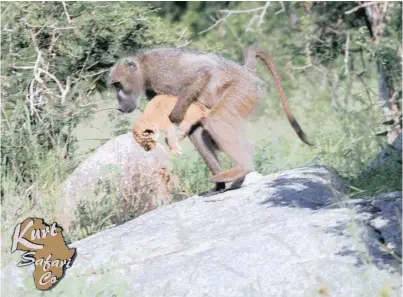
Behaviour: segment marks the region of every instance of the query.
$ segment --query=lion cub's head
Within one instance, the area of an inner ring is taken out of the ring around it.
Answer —
[[[159,131],[157,129],[153,124],[148,121],[138,121],[134,127],[133,128],[133,134],[134,138],[138,144],[144,148],[147,151],[154,149],[156,147],[159,135]]]

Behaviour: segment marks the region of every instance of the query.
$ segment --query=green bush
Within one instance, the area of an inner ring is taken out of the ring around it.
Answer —
[[[78,124],[94,116],[99,102],[95,101],[99,93],[106,90],[109,70],[119,56],[130,54],[140,48],[145,48],[163,44],[175,46],[186,37],[178,27],[169,25],[167,21],[158,16],[155,9],[148,5],[131,2],[1,2],[1,73],[2,87],[1,124],[2,128],[1,155],[2,172],[1,195],[3,228],[10,228],[21,217],[30,214],[42,216],[48,220],[55,220],[53,209],[62,182],[82,158],[76,154],[78,146],[75,130]]]
[[[62,151],[66,159],[74,154],[74,137],[71,132],[82,118],[88,117],[93,110],[94,105],[91,101],[94,93],[105,90],[107,79],[106,73],[120,55],[129,53],[139,48],[148,47],[160,44],[174,44],[179,36],[174,29],[170,30],[155,14],[152,8],[128,2],[109,2],[105,4],[96,3],[74,2],[68,3],[65,10],[62,2],[18,2],[14,3],[2,3],[2,60],[3,134],[2,149],[4,162],[19,172],[19,176],[24,180],[33,180],[32,172],[37,171],[43,157],[43,153],[52,150]],[[69,93],[61,94],[60,88],[65,88],[70,85]]]

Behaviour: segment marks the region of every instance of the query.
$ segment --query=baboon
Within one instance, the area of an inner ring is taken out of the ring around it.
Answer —
[[[177,140],[182,140],[189,132],[193,125],[202,118],[207,116],[210,110],[198,102],[193,102],[185,114],[183,121],[180,123],[178,133],[173,124],[168,117],[175,105],[178,99],[178,97],[170,95],[156,95],[147,105],[140,119],[136,121],[132,131],[135,139],[144,149],[148,151],[156,147],[160,130],[166,134],[166,142],[174,155],[179,155],[183,152]]]
[[[150,90],[158,94],[171,94],[179,98],[168,118],[173,123],[180,123],[192,102],[197,101],[211,110],[208,116],[194,126],[189,133],[189,137],[213,174],[211,181],[216,182],[216,186],[212,193],[225,190],[225,182],[234,181],[235,188],[240,186],[247,173],[254,171],[253,160],[254,150],[251,144],[247,141],[243,128],[244,120],[255,110],[258,100],[262,95],[262,86],[263,82],[255,73],[257,58],[263,60],[273,76],[286,114],[293,128],[304,143],[311,145],[290,110],[276,69],[270,58],[261,50],[250,47],[246,52],[246,67],[217,55],[183,48],[162,48],[143,51],[135,56],[121,59],[112,69],[110,75],[110,83],[116,87],[118,106],[118,110],[125,113],[131,113],[137,106],[141,95]],[[222,172],[216,153],[217,148],[229,156],[235,165],[233,169]]]

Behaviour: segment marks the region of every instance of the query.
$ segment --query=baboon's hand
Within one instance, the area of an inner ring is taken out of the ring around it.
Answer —
[[[178,111],[174,109],[169,116],[169,120],[173,123],[175,123],[173,124],[179,123],[183,121],[183,117],[185,117],[179,113],[181,112],[178,112]]]
[[[203,117],[199,120],[201,125],[205,128],[206,128],[207,122],[207,118],[205,117]]]

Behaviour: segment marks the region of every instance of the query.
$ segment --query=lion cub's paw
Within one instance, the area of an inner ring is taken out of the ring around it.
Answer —
[[[182,154],[182,148],[178,146],[177,148],[171,148],[171,152],[172,152],[174,156],[178,156]]]
[[[182,149],[178,143],[179,142],[175,141],[172,143],[170,142],[168,138],[165,138],[165,141],[168,146],[173,154],[176,156],[178,156],[182,154]]]

